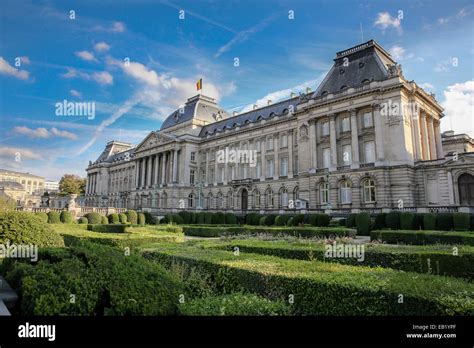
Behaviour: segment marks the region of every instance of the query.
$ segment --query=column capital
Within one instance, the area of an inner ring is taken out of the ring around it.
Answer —
[[[377,102],[375,102],[371,104],[371,107],[375,110],[380,110],[381,106],[381,103]]]
[[[337,115],[336,113],[330,113],[332,114],[328,114],[327,117],[328,117],[330,121],[335,119]]]
[[[351,116],[356,115],[357,113],[357,108],[351,108],[347,111],[349,111]]]

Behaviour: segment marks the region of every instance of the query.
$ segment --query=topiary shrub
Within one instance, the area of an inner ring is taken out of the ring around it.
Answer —
[[[302,214],[296,214],[293,218],[293,226],[299,226],[303,224],[305,216]]]
[[[290,217],[289,215],[278,215],[275,219],[275,226],[285,226],[287,222]]]
[[[48,223],[52,223],[54,224],[59,223],[61,222],[60,217],[60,213],[55,211],[52,211],[48,212]]]
[[[368,236],[370,235],[370,231],[371,223],[370,216],[369,214],[365,212],[361,212],[356,215],[356,222],[357,234],[360,235]]]
[[[183,220],[184,224],[191,224],[192,222],[192,216],[191,212],[185,211],[181,211],[177,214],[180,215]]]
[[[237,224],[237,218],[235,214],[233,213],[225,213],[225,224],[229,224],[234,225],[232,224]]]
[[[73,222],[73,218],[72,214],[68,211],[62,211],[60,214],[60,221],[63,223],[71,223]]]
[[[414,224],[415,214],[410,212],[402,212],[400,215],[400,228],[403,230],[410,230],[414,229]]]
[[[473,231],[474,231],[474,214],[470,214],[470,230]]]
[[[89,223],[92,224],[100,224],[102,220],[102,216],[98,213],[96,212],[92,212],[84,215],[88,220]]]
[[[39,217],[43,222],[47,223],[48,221],[48,214],[45,212],[36,212],[35,215]]]
[[[205,224],[212,224],[213,216],[214,214],[210,212],[206,212],[205,215]]]
[[[184,220],[183,219],[180,215],[176,214],[167,214],[169,215],[165,215],[161,222],[163,223],[174,224],[184,224]]]
[[[453,214],[451,213],[438,213],[436,217],[436,226],[438,230],[440,230],[449,231],[453,229]]]
[[[77,220],[78,224],[88,224],[88,219],[85,217],[81,217]]]
[[[132,210],[127,210],[125,214],[126,216],[126,221],[130,222],[132,225],[136,225],[138,222],[138,215],[136,211]],[[119,223],[121,222],[119,218]]]
[[[386,228],[385,219],[386,221],[386,213],[380,213],[376,215],[375,220],[375,229],[382,229]]]
[[[127,215],[124,213],[120,213],[119,216],[119,220],[121,224],[126,224],[128,222]],[[89,223],[92,223],[90,220]]]
[[[289,218],[287,222],[287,226],[293,226],[293,221],[294,217],[293,216]]]
[[[146,223],[146,217],[144,213],[138,213],[138,217],[137,221],[138,225],[145,225]]]
[[[415,213],[414,218],[413,225],[413,229],[416,230],[422,230],[423,228],[423,223],[424,215],[421,213]]]
[[[349,214],[348,218],[346,220],[346,227],[351,228],[355,227],[356,225],[356,218],[357,214],[353,213],[351,214]]]
[[[39,217],[34,214],[24,212],[9,211],[5,212],[0,212],[0,244],[7,244],[7,242],[14,244],[32,244],[40,247],[47,246],[64,247],[64,242],[62,237],[54,231]],[[59,221],[59,214],[57,214],[58,219]]]
[[[276,215],[272,214],[268,215],[267,214],[267,219],[265,221],[266,225],[271,226],[273,226],[275,221]]]
[[[224,213],[220,212],[216,212],[218,213],[213,214],[211,222],[213,224],[225,224],[225,217]]]
[[[120,223],[119,216],[117,213],[112,213],[110,214],[109,214],[108,218],[108,222],[111,224],[118,224]]]
[[[154,224],[154,218],[150,212],[145,212],[143,213],[145,217],[145,224],[150,224],[148,225]]]
[[[196,224],[205,224],[205,214],[207,213],[201,212],[200,212],[196,214]]]
[[[432,213],[426,213],[424,214],[423,215],[423,226],[424,230],[436,230],[436,215]]]
[[[259,220],[259,225],[266,225],[266,221],[268,216],[261,216]]]
[[[255,220],[259,218],[259,214],[255,213],[247,213],[245,217],[245,223],[249,225],[255,225]]]
[[[466,213],[457,212],[453,214],[453,226],[455,231],[468,231],[470,228],[470,214]]]
[[[386,226],[386,227],[391,229],[396,230],[400,229],[400,220],[401,212],[397,211],[392,211],[388,213],[387,213],[385,222]]]
[[[340,220],[339,218],[339,226],[344,226],[345,228],[346,224],[346,220],[345,218],[341,218]]]
[[[106,216],[102,216],[101,219],[101,224],[106,225],[108,225],[109,221],[108,223],[108,218]]]
[[[330,216],[327,214],[319,214],[318,219],[318,226],[322,227],[326,227],[329,226],[330,222]]]

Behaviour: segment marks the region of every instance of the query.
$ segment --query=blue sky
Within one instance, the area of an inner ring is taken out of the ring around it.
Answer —
[[[275,101],[288,97],[291,91],[298,92],[309,86],[314,90],[329,69],[336,52],[374,38],[403,66],[404,75],[435,94],[446,110],[442,128],[468,133],[473,137],[474,6],[471,1],[254,1],[27,1],[1,1],[0,29],[0,167],[42,175],[49,179],[59,179],[65,172],[84,176],[88,160],[95,160],[107,142],[112,139],[138,143],[152,130],[158,130],[163,119],[187,99],[196,94],[195,82],[203,77],[204,94],[216,97],[222,107],[230,111],[242,111],[255,103],[262,104],[268,99]],[[55,104],[65,99],[72,102],[95,102],[95,118],[56,115]],[[234,58],[239,58],[239,66],[234,66]],[[180,19],[180,10],[184,10],[184,19]],[[294,19],[289,19],[289,11],[293,11]]]

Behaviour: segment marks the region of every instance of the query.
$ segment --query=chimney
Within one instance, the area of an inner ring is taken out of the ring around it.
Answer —
[[[258,108],[257,104],[254,104],[253,106],[253,110],[257,109]]]
[[[267,105],[271,105],[272,104],[272,100],[267,100]]]
[[[296,97],[296,93],[295,92],[291,92],[290,98],[291,97],[292,98]]]
[[[236,116],[237,115],[237,111],[233,111],[233,116]]]
[[[306,87],[306,93],[310,93],[311,92],[311,88],[310,87]]]

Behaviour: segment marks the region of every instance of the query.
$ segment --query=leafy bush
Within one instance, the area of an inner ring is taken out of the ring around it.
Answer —
[[[77,220],[78,224],[88,224],[88,220],[87,218],[83,216],[84,217],[81,217]]]
[[[126,217],[126,221],[130,222],[132,225],[136,225],[138,222],[138,215],[136,211],[132,210],[127,210],[125,213]],[[119,219],[119,224],[120,222],[120,217]]]
[[[43,250],[38,263],[34,266],[17,260],[10,262],[5,266],[6,278],[9,283],[19,295],[20,300],[17,306],[19,315],[31,316],[52,315],[89,315],[93,316],[114,315],[175,315],[178,309],[176,300],[181,292],[181,284],[161,266],[134,255],[125,256],[122,250],[93,243],[81,243],[64,250],[52,249]],[[75,294],[75,303],[70,302],[70,294]]]
[[[60,213],[55,211],[52,211],[48,212],[48,223],[52,223],[54,224],[59,223],[61,222],[60,217]]]
[[[376,215],[375,220],[374,228],[377,229],[382,229],[386,228],[385,219],[386,221],[386,213],[380,213]]]
[[[306,215],[300,214],[296,214],[293,218],[293,226],[298,226],[303,225],[304,220],[305,216]]]
[[[292,215],[287,221],[286,225],[289,226],[293,226],[293,219],[294,219]]]
[[[453,214],[453,222],[454,230],[457,231],[468,231],[470,228],[470,215],[467,213],[462,213],[458,212]]]
[[[183,303],[179,306],[180,314],[191,316],[264,316],[289,315],[289,307],[282,301],[271,301],[259,296],[252,294],[248,294],[234,293],[234,294],[215,296],[210,296]]]
[[[184,222],[181,216],[177,214],[168,214],[162,219],[161,223],[175,224],[179,224],[178,225],[185,223]]]
[[[356,227],[356,218],[357,214],[352,213],[351,215],[350,213],[346,221],[346,227],[351,228]]]
[[[430,231],[405,231],[401,230],[397,231],[383,231],[371,231],[371,240],[380,240],[389,244],[396,244],[400,243],[417,245],[440,244],[455,244],[474,245],[474,233],[466,232],[452,232]]]
[[[346,224],[346,220],[345,218],[341,218],[340,220],[339,218],[339,224],[340,226],[344,226],[345,228]]]
[[[330,222],[330,216],[327,214],[319,214],[318,221],[318,226],[322,227],[326,227],[329,226]]]
[[[250,213],[246,215],[245,219],[245,223],[248,225],[258,225],[259,223],[260,215],[257,213]]]
[[[414,218],[413,225],[413,229],[416,230],[420,230],[424,229],[424,225],[423,222],[424,218],[424,214],[420,213],[415,213]]]
[[[94,224],[100,224],[102,221],[102,217],[99,213],[95,212],[91,212],[84,215],[88,220],[89,223]]]
[[[237,224],[237,218],[235,214],[233,213],[225,213],[225,224],[229,224],[232,225]]]
[[[259,220],[259,225],[264,226],[262,225],[266,225],[267,216],[261,216]]]
[[[43,222],[47,223],[48,221],[48,214],[45,212],[36,212],[35,215],[39,217]]]
[[[220,225],[225,224],[225,217],[224,213],[220,212],[217,212],[213,214],[212,219],[212,224],[216,224]]]
[[[214,214],[210,212],[206,212],[204,213],[205,215],[205,224],[212,224],[213,218],[213,216]]]
[[[436,225],[438,230],[449,231],[453,229],[453,214],[451,213],[438,213],[436,216]]]
[[[88,224],[87,229],[87,230],[96,232],[111,233],[125,233],[128,226],[127,225],[117,224]]]
[[[400,224],[401,212],[397,211],[392,211],[388,213],[387,212],[385,224],[387,228],[394,230],[399,230],[400,228]]]
[[[290,217],[289,215],[278,215],[275,219],[275,226],[285,226]]]
[[[474,231],[474,214],[471,214],[470,217],[470,230],[473,231]]]
[[[425,213],[423,216],[423,224],[424,230],[435,230],[436,228],[436,215],[432,213]]]
[[[267,219],[265,220],[265,224],[269,226],[273,226],[275,222],[276,215],[274,214],[269,214],[268,216],[267,214]]]
[[[120,213],[119,216],[119,220],[121,224],[126,224],[128,222],[127,215],[124,213]],[[89,222],[91,223],[90,220]]]
[[[63,223],[72,223],[74,221],[73,218],[72,214],[68,211],[62,211],[60,214],[60,221]]]
[[[24,212],[8,211],[6,212],[0,212],[0,244],[5,244],[8,242],[12,244],[32,244],[40,247],[45,246],[56,246],[61,247],[65,245],[60,235],[53,231],[50,226],[39,217],[34,214]]]
[[[402,212],[400,215],[400,228],[403,230],[410,230],[414,229],[414,224],[415,214],[410,212]]]
[[[361,212],[356,215],[356,220],[357,234],[360,235],[369,236],[370,234],[370,227],[371,227],[370,223],[371,223],[369,214],[365,212]]]
[[[108,220],[110,224],[118,224],[120,223],[119,216],[117,213],[111,213],[110,215],[109,213]]]
[[[145,217],[145,224],[146,224],[150,225],[155,224],[155,219],[151,213],[149,212],[145,212],[143,213]],[[194,215],[193,212],[192,215]],[[194,220],[193,223],[195,222]]]
[[[146,223],[146,218],[144,213],[138,213],[138,217],[137,221],[138,225],[145,225]]]
[[[192,222],[192,213],[187,211],[181,211],[177,214],[183,219],[183,223],[186,224],[191,224]]]
[[[108,218],[106,216],[102,216],[101,219],[101,224],[106,225],[108,225]]]

